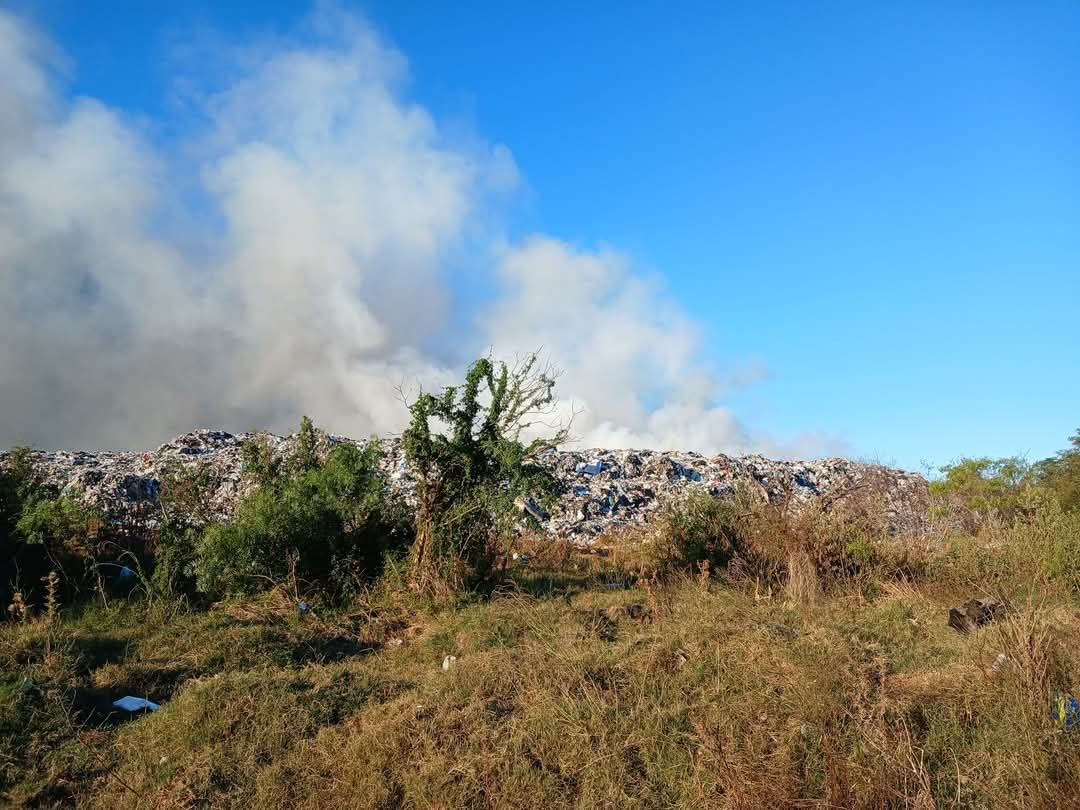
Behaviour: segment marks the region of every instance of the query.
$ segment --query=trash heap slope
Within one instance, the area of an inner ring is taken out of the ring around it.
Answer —
[[[560,496],[548,509],[527,505],[550,534],[584,541],[608,531],[647,525],[659,508],[697,488],[718,496],[732,493],[740,482],[773,503],[794,502],[797,506],[822,497],[831,502],[850,497],[873,502],[896,533],[919,533],[926,528],[929,508],[928,484],[922,476],[901,470],[839,458],[804,461],[771,460],[757,455],[738,457],[720,455],[708,457],[694,452],[596,449],[550,452],[542,459],[559,481]],[[110,520],[155,522],[160,512],[158,498],[162,480],[172,472],[194,465],[205,465],[211,482],[210,507],[216,519],[227,519],[249,486],[241,473],[243,443],[255,436],[202,429],[184,434],[148,452],[32,451],[31,460],[46,482],[75,493],[104,512]],[[398,439],[384,440],[383,466],[393,486],[410,495],[413,483]],[[261,433],[276,453],[287,453],[295,439]],[[355,441],[331,436],[330,443]],[[8,454],[0,453],[0,464],[5,463]]]

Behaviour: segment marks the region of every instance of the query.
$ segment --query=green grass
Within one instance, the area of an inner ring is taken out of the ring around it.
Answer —
[[[552,547],[515,572],[515,581],[489,601],[469,597],[438,609],[385,589],[349,609],[301,611],[281,594],[221,605],[204,612],[171,611],[135,600],[65,609],[57,627],[40,621],[0,626],[0,797],[12,806],[130,808],[245,807],[574,807],[1068,807],[1080,796],[1080,735],[1055,726],[1048,707],[1056,690],[1077,694],[1080,620],[1072,594],[1016,564],[999,548],[966,540],[934,552],[919,579],[907,580],[881,575],[799,601],[744,583],[686,576],[659,585],[642,576],[638,551],[617,549],[605,558]],[[964,637],[947,627],[947,609],[981,590],[1009,595],[1015,609],[1007,619]],[[131,718],[109,711],[113,698],[140,694],[163,705],[156,713]]]

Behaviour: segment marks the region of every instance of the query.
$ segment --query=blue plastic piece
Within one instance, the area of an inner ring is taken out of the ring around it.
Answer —
[[[576,467],[576,472],[589,476],[594,476],[600,473],[604,468],[604,462],[601,460],[596,460],[589,463],[579,463]]]
[[[123,709],[130,712],[134,712],[146,709],[150,711],[155,711],[159,709],[159,705],[143,698],[132,696],[126,696],[113,702],[113,706]]]
[[[1052,718],[1059,727],[1069,730],[1080,721],[1080,703],[1074,696],[1058,693],[1055,698],[1051,713]]]

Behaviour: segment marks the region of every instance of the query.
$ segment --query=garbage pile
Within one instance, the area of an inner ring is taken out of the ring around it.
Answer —
[[[922,476],[900,470],[837,458],[808,461],[777,461],[758,456],[704,456],[690,451],[600,450],[550,451],[540,460],[551,469],[559,484],[559,495],[554,504],[540,505],[530,499],[520,504],[549,534],[588,543],[602,533],[647,525],[664,505],[697,489],[718,496],[732,493],[740,482],[772,503],[793,502],[797,505],[816,499],[871,498],[883,512],[891,528],[898,533],[919,533],[926,527],[929,504],[927,483]],[[159,496],[162,479],[199,464],[209,479],[209,510],[213,519],[227,519],[251,484],[242,476],[242,446],[256,434],[237,434],[203,429],[184,434],[149,452],[31,452],[31,459],[46,482],[78,495],[115,522],[139,521],[152,526],[160,516]],[[392,486],[408,498],[414,487],[399,439],[384,440],[382,465]],[[276,455],[290,451],[294,438],[259,434]],[[329,444],[355,441],[344,437],[328,436]],[[9,454],[0,453],[0,466]]]
[[[663,505],[696,489],[718,497],[733,494],[739,484],[749,487],[770,503],[794,502],[801,505],[818,498],[837,499],[859,495],[876,500],[894,532],[917,533],[926,528],[929,503],[927,483],[922,476],[895,469],[836,458],[811,461],[776,461],[759,456],[731,457],[723,455],[707,457],[691,452],[635,450],[595,450],[553,453],[548,461],[564,490],[549,522],[549,531],[562,536],[595,535],[620,527],[645,525]]]

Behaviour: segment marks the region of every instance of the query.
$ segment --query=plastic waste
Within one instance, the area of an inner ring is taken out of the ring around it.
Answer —
[[[996,598],[988,597],[973,599],[956,608],[950,608],[948,624],[959,632],[966,633],[971,632],[979,627],[995,621],[1008,611],[1007,605]]]
[[[457,661],[457,657],[453,655],[446,655],[442,663],[442,671],[448,671],[453,663]]]
[[[306,611],[310,608],[309,607],[308,603],[307,603],[303,601],[299,602],[298,607],[300,611]]]
[[[544,510],[532,499],[529,498],[524,501],[524,510],[540,522],[546,521],[549,517],[548,513]]]
[[[1061,693],[1057,693],[1052,708],[1051,716],[1057,726],[1070,731],[1080,720],[1080,703],[1074,696]]]
[[[123,566],[118,574],[122,578],[126,578],[134,576],[134,571],[127,566]]]
[[[712,495],[725,496],[744,482],[774,502],[790,498],[800,505],[818,497],[836,498],[855,486],[882,495],[891,530],[920,532],[928,526],[926,482],[916,474],[838,459],[803,462],[774,461],[760,457],[701,456],[689,452],[588,449],[546,452],[538,459],[558,481],[559,497],[543,507],[551,514],[542,527],[548,534],[569,539],[585,547],[607,531],[647,526],[665,504],[681,498],[685,488],[706,486]],[[242,493],[242,446],[251,436],[208,430],[197,430],[172,439],[150,452],[34,452],[35,463],[49,485],[79,494],[79,498],[100,507],[111,521],[124,525],[129,517],[147,521],[148,530],[160,523],[158,470],[195,459],[208,465],[214,485],[207,493],[213,519],[226,519],[234,513]],[[409,500],[415,496],[415,472],[406,464],[401,439],[387,439],[381,449],[380,467],[388,476],[393,491]],[[271,435],[266,438],[276,455],[288,450],[293,439]],[[599,490],[613,489],[630,502],[599,509],[607,493]],[[330,437],[331,443],[350,441],[342,437]],[[137,581],[137,576],[118,580],[128,584]],[[8,456],[0,449],[0,465]]]
[[[143,710],[155,711],[159,709],[159,705],[143,698],[132,696],[126,696],[113,702],[113,706],[132,712]]]
[[[589,476],[594,476],[598,474],[604,469],[605,465],[602,460],[595,460],[589,463],[581,463],[577,464],[575,469],[577,473],[583,474]]]

